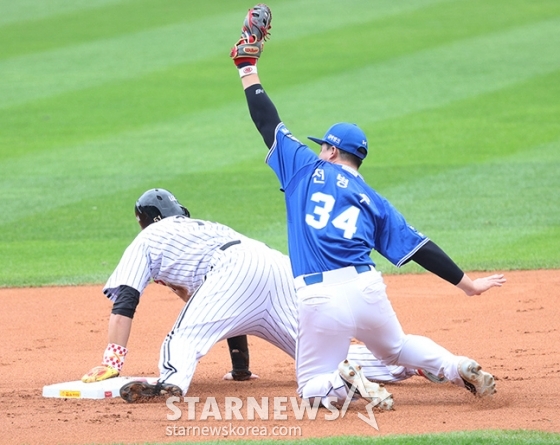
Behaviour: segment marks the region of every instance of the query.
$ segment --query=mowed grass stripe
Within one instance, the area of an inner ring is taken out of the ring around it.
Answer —
[[[492,269],[492,259],[496,259],[495,268],[535,268],[560,266],[560,257],[552,251],[560,247],[560,198],[557,192],[560,188],[560,127],[558,99],[560,95],[560,71],[497,92],[454,103],[447,106],[377,123],[373,128],[370,157],[361,170],[370,183],[393,202],[407,217],[412,224],[433,238],[469,269]],[[512,259],[512,245],[524,254]],[[546,241],[544,235],[556,233]]]
[[[189,21],[126,34],[118,37],[101,39],[95,41],[9,59],[1,60],[0,67],[4,80],[0,85],[0,108],[7,107],[54,95],[89,87],[120,79],[127,79],[183,63],[193,62],[221,54],[226,57],[238,34],[241,20],[239,11],[218,14],[209,14]],[[334,29],[364,20],[361,14],[340,14],[352,8],[352,2],[326,2],[320,9],[319,17],[314,15],[318,29],[308,24],[300,29],[299,36],[313,34],[317,30]],[[429,5],[442,0],[408,1],[396,8],[391,1],[379,1],[378,8],[362,8],[364,14],[379,18],[385,14],[389,15],[417,8],[421,5]],[[294,1],[282,5],[292,5],[284,13],[286,17],[298,16],[305,5],[316,9],[315,4]],[[280,41],[299,35],[292,32],[280,36],[275,40]],[[332,19],[323,23],[319,19],[326,13]],[[355,0],[359,5],[366,3]]]
[[[125,81],[111,82],[104,85],[67,93],[43,100],[38,100],[22,106],[0,110],[0,120],[7,125],[0,129],[0,147],[10,148],[1,154],[6,159],[67,146],[79,145],[88,141],[109,137],[127,132],[141,131],[144,126],[156,126],[160,123],[222,107],[242,97],[236,72],[228,57],[191,64],[186,64]]]
[[[560,200],[557,192],[560,188],[560,139],[549,144],[489,162],[450,169],[437,174],[410,180],[405,184],[385,189],[385,195],[408,217],[408,221],[436,242],[466,270],[535,269],[560,267],[560,258],[557,254],[560,244]],[[394,271],[394,267],[375,253],[379,268],[383,271]],[[405,267],[402,272],[421,271],[419,267],[413,265]]]
[[[290,111],[294,104],[306,115],[326,114],[330,108],[335,110],[329,120],[359,120],[363,125],[364,118],[356,119],[355,115],[381,119],[439,104],[441,100],[454,100],[470,93],[473,88],[483,92],[523,78],[558,68],[560,61],[559,52],[547,30],[551,28],[559,34],[557,22],[553,21],[523,29],[526,33],[516,30],[500,35],[480,39],[473,42],[469,40],[380,64],[369,66],[361,71],[328,78],[303,91],[292,91],[285,107],[278,95],[283,110]],[[9,149],[9,156],[38,148],[69,144],[106,133],[117,132],[148,123],[153,119],[161,120],[208,104],[219,105],[220,100],[233,98],[230,88],[236,88],[232,72],[228,67],[228,60],[225,58],[211,64],[212,70],[204,71],[202,62],[197,66],[186,65],[132,82],[113,83],[104,88],[87,90],[81,93],[0,112],[0,119],[7,124],[0,133],[1,146]],[[210,95],[207,89],[224,91],[222,95]],[[360,103],[347,99],[361,97]],[[273,66],[270,72],[273,81],[275,71]],[[350,116],[346,108],[354,108]],[[266,82],[267,71],[262,75]]]
[[[92,9],[85,7],[75,9],[69,13],[63,13],[36,20],[10,24],[0,28],[0,59],[35,53],[102,40],[174,24],[190,22],[210,16],[236,11],[241,16],[247,7],[245,2],[238,0],[208,2],[176,0],[144,0],[124,1],[105,1],[106,5]],[[32,0],[36,3],[44,3]]]
[[[227,26],[234,21],[234,14],[227,16],[205,18],[186,24],[171,25],[153,30],[130,34],[115,39],[99,40],[92,43],[72,46],[68,48],[0,61],[0,66],[7,83],[0,85],[0,109],[55,95],[125,79],[129,79],[180,64],[197,62],[220,52],[226,57],[232,40],[219,35],[212,39],[206,40],[202,46],[193,44],[199,37],[200,29],[208,29],[217,26]],[[232,35],[236,33],[232,26]]]
[[[435,242],[446,251],[464,271],[496,271],[519,270],[560,269],[560,260],[557,254],[559,246],[560,230],[559,226],[551,227],[527,228],[521,232],[514,228],[491,227],[488,223],[481,227],[475,226],[467,228],[427,234]],[[399,270],[375,252],[372,256],[379,270],[386,273],[424,273],[427,272],[415,263],[410,263]],[[480,237],[484,232],[484,238]]]
[[[554,202],[559,203],[560,199],[555,196],[560,188],[560,139],[549,144],[509,157],[505,156],[498,160],[449,169],[438,174],[420,178],[413,178],[405,184],[384,190],[386,195],[407,214],[411,214],[418,225],[428,231],[450,231],[464,229],[466,225],[479,228],[489,227],[516,228],[522,235],[523,229],[545,228],[558,226],[560,221],[560,206],[549,207]],[[440,184],[447,184],[444,189]],[[443,211],[446,218],[441,218]]]
[[[69,205],[56,207],[41,213],[40,225],[36,216],[32,215],[18,221],[18,231],[0,230],[0,255],[8,259],[0,272],[0,286],[51,284],[68,284],[102,282],[106,280],[126,247],[139,231],[133,210],[134,202],[143,191],[154,186],[163,186],[173,191],[188,207],[194,217],[225,223],[248,235],[264,241],[270,245],[285,251],[285,237],[284,204],[274,175],[260,163],[249,162],[230,168],[217,170],[214,174],[188,174],[172,179],[164,177],[154,180],[147,179],[143,184],[129,189],[115,190],[110,194],[83,199]]]
[[[3,225],[26,215],[59,205],[64,205],[81,199],[128,187],[142,179],[168,177],[190,172],[212,171],[226,165],[264,155],[264,147],[248,118],[245,105],[240,101],[220,108],[123,133],[97,141],[7,160],[0,167],[2,181],[0,185],[13,209],[9,214],[2,214]],[[545,43],[553,27],[550,21],[534,26],[479,40],[463,42],[459,47],[455,44],[370,68],[371,73],[345,74],[343,83],[338,76],[328,85],[323,81],[303,89],[295,88],[273,97],[281,106],[280,110],[289,126],[303,121],[320,133],[334,120],[355,120],[367,128],[367,124],[448,103],[508,86],[559,65],[560,59],[554,57],[556,49]],[[477,53],[482,64],[463,73],[464,60],[456,55],[457,51],[467,55]],[[322,100],[321,112],[314,113],[314,121],[301,112],[305,104],[312,104],[318,96]],[[332,95],[341,99],[341,91],[345,98],[337,102],[337,114],[331,116]],[[404,72],[419,73],[407,83],[397,76]],[[157,151],[157,158],[153,163],[145,162]],[[494,52],[503,55],[498,61],[491,58]],[[17,205],[23,198],[29,201],[27,206]],[[19,183],[18,193],[13,193],[13,183]],[[229,156],[234,149],[236,157]],[[417,101],[409,100],[412,94]],[[431,80],[435,75],[437,82]]]
[[[25,254],[29,268],[26,273],[8,260],[0,276],[0,283],[11,285],[56,283],[63,284],[104,281],[125,247],[138,231],[132,210],[134,200],[144,188],[162,184],[175,192],[197,217],[224,222],[285,252],[285,230],[282,198],[275,185],[272,173],[263,167],[247,164],[218,171],[213,174],[187,175],[173,182],[166,178],[137,189],[118,192],[113,196],[85,199],[73,205],[44,212],[41,226],[34,229],[36,218],[30,217],[17,224],[23,232],[18,235],[3,231],[0,252],[4,258],[16,258]],[[559,207],[550,213],[551,194],[559,187],[558,171],[560,141],[493,162],[460,168],[409,183],[406,187],[394,188],[387,191],[413,223],[443,247],[467,270],[490,270],[516,268],[560,267],[557,252],[560,229],[557,223]],[[399,271],[374,254],[380,270],[393,273]],[[404,196],[415,203],[409,210],[398,201]],[[512,249],[523,253],[516,262],[511,259]],[[406,266],[401,272],[420,271],[416,266]],[[52,253],[63,258],[54,268]],[[258,212],[250,211],[257,206]]]
[[[309,131],[322,132],[328,123],[344,120],[360,123],[368,131],[368,124],[430,108],[440,107],[455,101],[498,90],[560,69],[560,19],[553,19],[503,32],[453,43],[433,49],[422,51],[379,64],[333,76],[295,88],[285,95],[275,95],[280,109],[293,111],[290,115],[283,111],[282,116],[288,123],[293,122]],[[261,73],[261,77],[266,86],[266,73]]]
[[[520,152],[555,141],[560,133],[560,105],[558,101],[560,94],[560,70],[547,75],[534,77],[527,81],[493,92],[454,102],[447,105],[377,122],[370,127],[370,149],[373,162],[364,164],[363,169],[376,168],[374,175],[382,187],[395,181],[406,181],[406,177],[399,175],[399,169],[417,166],[424,168],[449,168],[455,165],[464,165],[483,162]],[[386,170],[391,173],[386,177]]]
[[[0,213],[0,225],[12,222],[21,217],[107,193],[116,193],[137,184],[171,178],[187,173],[206,172],[210,174],[216,169],[257,157],[263,162],[266,150],[255,129],[251,128],[245,105],[238,103],[215,110],[202,112],[155,125],[148,126],[88,143],[41,152],[8,160],[0,164],[0,191],[7,191],[11,211]],[[26,205],[21,205],[22,199],[26,200]],[[253,135],[254,139],[250,141],[248,135]]]
[[[320,75],[325,77],[382,62],[416,52],[476,37],[510,30],[514,28],[560,16],[560,2],[553,0],[533,2],[525,0],[471,0],[430,5],[420,9],[378,19],[365,21],[353,27],[343,25],[334,32],[329,29],[321,31],[306,37],[304,45],[299,38],[294,38],[287,42],[281,42],[282,50],[276,48],[276,35],[266,47],[270,48],[259,65],[267,67],[267,76],[275,76],[275,84],[294,84],[316,80]],[[285,57],[273,57],[278,51],[282,54],[289,54],[291,63],[286,63]],[[291,22],[283,25],[292,27]],[[299,69],[293,70],[295,64]]]
[[[0,130],[0,147],[10,147],[7,156],[13,157],[23,153],[58,146],[75,144],[88,139],[122,131],[147,124],[152,120],[161,121],[186,113],[217,106],[240,96],[232,73],[233,67],[226,54],[194,62],[182,64],[128,79],[107,81],[103,85],[65,92],[52,97],[0,110],[0,120],[6,124]],[[271,48],[262,62],[271,91],[377,63],[398,56],[439,45],[467,36],[493,31],[496,26],[507,27],[536,17],[530,12],[535,10],[542,14],[541,9],[504,8],[498,21],[488,18],[495,16],[489,8],[474,4],[474,12],[468,13],[471,2],[453,2],[435,5],[368,23],[363,29],[361,41],[350,45],[333,32],[322,32],[310,38],[304,47],[299,40],[291,40]],[[341,56],[338,63],[325,63],[325,48]],[[293,54],[294,60],[303,69],[294,70],[285,61],[285,53]],[[405,39],[400,25],[406,28]],[[460,19],[464,26],[455,26]],[[441,25],[433,26],[434,21]]]
[[[6,259],[0,272],[0,287],[16,287],[44,285],[72,285],[105,282],[117,263],[124,250],[133,238],[129,238],[127,243],[110,240],[97,240],[93,242],[88,239],[73,241],[43,240],[39,242],[35,241],[19,241],[0,245],[0,255]]]
[[[123,2],[122,0],[49,0],[0,0],[0,26],[4,26],[11,23],[36,20],[44,19],[44,18],[62,14],[69,14],[78,10],[82,11],[84,10],[91,11],[97,8],[101,8],[107,5]]]
[[[52,145],[65,145],[88,139],[93,133],[97,136],[113,132],[123,131],[135,126],[142,125],[153,118],[145,109],[150,108],[159,121],[183,113],[188,103],[188,109],[194,111],[201,106],[215,106],[219,100],[225,100],[232,97],[225,85],[231,78],[227,70],[228,58],[219,57],[212,60],[180,66],[131,80],[111,83],[105,86],[73,92],[44,101],[36,101],[26,106],[0,111],[0,120],[6,124],[0,133],[0,146],[9,148],[9,157],[35,149],[47,148]],[[286,81],[277,74],[279,66],[273,62],[269,69],[273,81],[278,77],[280,82]],[[224,93],[218,95],[208,94],[209,84],[212,92],[219,90]],[[342,64],[348,69],[353,67],[349,64]],[[356,57],[355,59],[360,65],[362,59]],[[396,52],[405,48],[393,48]],[[439,38],[444,38],[447,33],[443,33]],[[226,67],[222,73],[221,68]]]
[[[239,23],[243,13],[249,7],[246,1],[238,0],[216,1],[211,3],[199,1],[167,0],[163,3],[159,0],[136,0],[116,2],[104,1],[93,10],[78,3],[73,8],[62,9],[56,16],[56,7],[50,16],[32,21],[26,20],[22,23],[17,22],[2,26],[0,21],[0,59],[94,41],[100,39],[107,39],[126,34],[183,22],[190,22],[204,17],[220,15],[227,12],[239,14]],[[329,28],[333,28],[332,17],[346,16],[346,21],[369,19],[398,14],[430,5],[448,2],[456,3],[461,0],[431,0],[391,2],[387,0],[363,1],[350,0],[343,5],[339,2],[324,2],[319,9],[314,2],[276,1],[273,7],[275,16],[289,18],[283,22],[286,34],[309,32],[311,28],[309,24],[310,17],[318,23],[327,22]],[[198,32],[208,33],[208,38],[212,38],[221,29],[206,29]],[[361,11],[356,15],[350,11]],[[232,44],[236,35],[232,35]]]

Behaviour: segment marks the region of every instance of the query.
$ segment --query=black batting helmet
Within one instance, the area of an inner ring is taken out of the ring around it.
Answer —
[[[135,206],[135,214],[140,226],[144,229],[151,224],[170,216],[181,215],[190,217],[190,213],[185,207],[181,205],[172,193],[164,189],[151,189],[142,194],[138,199]]]

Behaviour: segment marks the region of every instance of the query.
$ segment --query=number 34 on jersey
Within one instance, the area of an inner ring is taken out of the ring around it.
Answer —
[[[320,192],[316,192],[311,195],[311,201],[317,203],[313,210],[312,214],[306,214],[305,220],[308,225],[316,229],[324,229],[330,221],[336,229],[342,230],[342,236],[347,239],[352,239],[357,230],[358,221],[360,213],[360,208],[353,206],[349,207],[337,214],[333,212],[336,202],[335,198],[331,195]]]
[[[348,239],[352,239],[357,230],[361,209],[355,206],[351,206],[342,210],[336,207],[336,199],[332,194],[321,192],[315,192],[310,196],[311,201],[316,203],[311,213],[307,213],[305,217],[306,224],[318,230],[327,227],[330,221],[331,225],[341,231],[344,238]],[[325,175],[323,169],[317,168],[313,175],[313,182],[316,184],[326,184]],[[342,174],[338,174],[336,181],[336,187],[343,188],[347,188],[349,184],[349,179]],[[364,202],[370,205],[370,198],[365,194],[360,193],[361,198],[360,202]]]

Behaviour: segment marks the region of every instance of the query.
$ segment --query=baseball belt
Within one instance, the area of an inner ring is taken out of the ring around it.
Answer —
[[[323,272],[319,272],[321,273],[316,273],[308,275],[303,277],[303,281],[304,281],[306,285],[310,285],[319,283],[323,282]],[[357,273],[358,274],[360,274],[366,272],[371,271],[371,266],[369,265],[360,265],[358,266],[353,266]]]

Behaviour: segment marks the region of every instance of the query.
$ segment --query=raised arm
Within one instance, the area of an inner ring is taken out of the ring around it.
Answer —
[[[273,147],[275,130],[281,121],[276,108],[262,87],[257,71],[257,62],[262,53],[264,46],[264,42],[269,34],[271,26],[271,11],[266,5],[260,4],[250,9],[244,21],[241,37],[232,49],[230,54],[238,70],[246,96],[250,115],[268,148]]]

